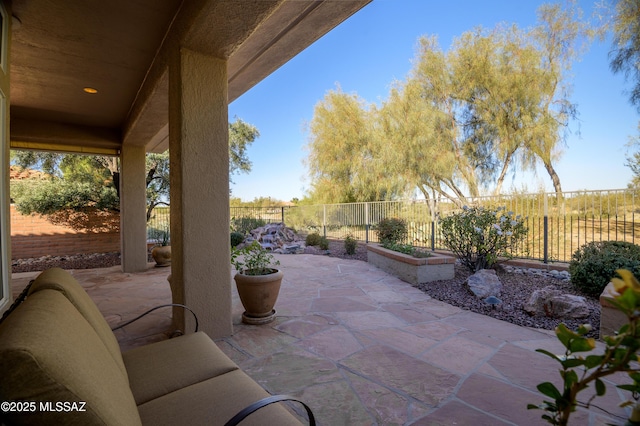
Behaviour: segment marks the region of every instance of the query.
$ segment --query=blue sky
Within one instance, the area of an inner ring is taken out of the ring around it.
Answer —
[[[355,93],[368,102],[379,102],[387,98],[392,82],[405,79],[410,70],[418,38],[423,35],[437,35],[442,48],[447,51],[453,39],[478,26],[490,28],[501,22],[514,23],[523,28],[535,25],[537,6],[546,2],[530,0],[515,1],[511,0],[375,0],[330,32],[228,106],[230,121],[236,116],[257,127],[261,135],[250,148],[248,154],[253,164],[251,173],[233,176],[232,195],[248,201],[261,196],[287,201],[295,197],[302,198],[311,185],[303,161],[307,155],[308,134],[305,127],[312,120],[314,107],[328,91],[340,86],[345,93]],[[556,168],[565,191],[625,188],[631,177],[631,171],[624,166],[627,142],[630,136],[636,136],[639,116],[623,91],[631,89],[631,82],[625,82],[623,75],[614,75],[609,68],[610,41],[594,43],[573,67],[573,93],[570,100],[578,105],[579,118],[570,125],[572,130]],[[509,177],[505,183],[505,189],[552,190],[551,182],[545,170],[540,166],[536,174],[518,175],[515,180]],[[593,1],[579,1],[586,16],[592,13]]]

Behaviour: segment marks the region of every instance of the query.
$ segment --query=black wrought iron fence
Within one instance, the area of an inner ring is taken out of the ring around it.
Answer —
[[[290,209],[288,207],[275,206],[277,207],[230,207],[230,216],[232,220],[237,220],[243,218],[259,219],[267,223],[273,223],[284,222],[285,218],[285,210]]]
[[[159,231],[168,232],[170,231],[170,211],[169,207],[161,206],[163,207],[157,207],[153,209],[152,214],[147,224],[147,237],[150,242],[155,242],[159,235]]]
[[[515,253],[518,257],[540,260],[546,262],[568,262],[575,251],[587,242],[612,240],[636,243],[636,237],[640,235],[640,223],[636,223],[635,216],[638,211],[637,199],[638,193],[632,190],[607,190],[566,192],[560,195],[554,193],[520,194],[473,198],[467,204],[493,208],[502,207],[523,218],[529,231],[526,241]],[[344,239],[348,234],[363,242],[377,242],[376,224],[383,218],[394,217],[405,219],[410,234],[406,242],[416,246],[434,249],[444,249],[437,219],[458,210],[457,206],[450,202],[440,202],[433,206],[423,200],[316,205],[291,207],[232,209],[231,217],[253,217],[268,221],[281,221],[301,233],[318,232],[329,238]]]

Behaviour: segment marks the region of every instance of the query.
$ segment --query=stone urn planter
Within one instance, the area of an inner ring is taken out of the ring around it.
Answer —
[[[272,269],[272,273],[265,275],[246,275],[238,273],[233,277],[242,303],[245,311],[242,315],[242,320],[244,323],[256,325],[271,323],[275,318],[276,313],[274,308],[279,292],[283,276],[283,272],[276,269]]]
[[[156,266],[162,267],[171,266],[171,246],[169,245],[170,239],[170,232],[167,226],[165,229],[149,228],[147,231],[148,238],[156,242],[156,246],[151,251],[151,255],[156,263]]]
[[[171,266],[171,246],[167,245],[165,246],[157,246],[152,249],[151,253],[152,257],[156,263],[156,266],[161,267]]]
[[[232,250],[231,261],[237,272],[234,278],[240,299],[245,310],[242,316],[242,321],[247,324],[258,325],[267,324],[273,321],[277,315],[274,308],[279,292],[283,276],[283,272],[270,266],[279,264],[256,240],[253,243],[243,248]]]

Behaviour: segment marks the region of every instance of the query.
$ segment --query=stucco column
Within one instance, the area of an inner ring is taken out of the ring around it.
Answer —
[[[172,270],[171,288],[174,302],[185,304],[195,311],[198,317],[201,329],[213,338],[225,336],[232,334],[229,223],[229,182],[227,72],[227,64],[225,60],[205,55],[183,48],[175,51],[170,60],[169,77],[169,114]],[[194,329],[192,317],[174,309],[174,325],[188,332]]]
[[[123,145],[120,160],[120,224],[121,246],[121,264],[124,272],[135,272],[147,270],[146,197],[145,150],[144,146],[137,146]]]

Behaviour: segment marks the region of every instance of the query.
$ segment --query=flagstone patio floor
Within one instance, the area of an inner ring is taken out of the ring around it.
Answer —
[[[246,372],[271,393],[293,395],[308,403],[322,426],[360,425],[543,425],[542,410],[526,410],[527,403],[540,404],[544,398],[536,390],[536,384],[549,380],[560,387],[559,364],[534,350],[540,348],[562,354],[562,348],[551,332],[520,327],[434,300],[420,290],[361,261],[313,255],[277,255],[285,275],[276,308],[278,318],[269,325],[251,326],[241,323],[242,306],[233,285],[233,335],[216,341],[219,347]],[[134,274],[121,272],[120,267],[71,271],[87,290],[112,326],[157,305],[172,301],[167,277],[171,269],[150,266],[148,271]],[[589,425],[622,424],[628,413],[617,405],[627,397],[614,386],[625,381],[624,375],[607,380],[607,393],[593,402],[607,411],[578,409],[572,416],[571,425]],[[162,309],[116,333],[123,350],[165,338],[171,332],[170,309]],[[13,274],[13,293],[18,294],[37,273]],[[588,400],[588,391],[581,399]]]

